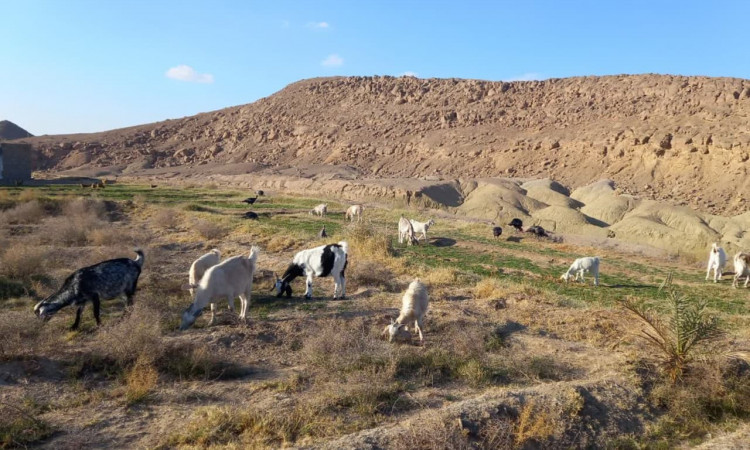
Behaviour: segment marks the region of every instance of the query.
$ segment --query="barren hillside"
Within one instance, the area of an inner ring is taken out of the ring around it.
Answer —
[[[113,173],[138,174],[156,168],[192,169],[197,165],[218,162],[230,172],[231,165],[241,163],[255,172],[273,174],[291,168],[338,166],[358,178],[432,177],[436,179],[475,178],[506,176],[538,178],[550,177],[574,189],[605,177],[614,180],[620,191],[687,205],[709,212],[726,215],[744,212],[746,200],[741,193],[748,188],[747,165],[750,152],[750,80],[721,78],[639,75],[629,76],[585,77],[526,82],[494,82],[473,80],[376,77],[321,78],[301,81],[254,103],[186,118],[93,134],[36,137],[28,140],[42,150],[38,167],[58,171],[77,168],[107,168]]]
[[[26,138],[34,136],[27,131],[15,124],[9,121],[5,120],[0,120],[0,140],[8,140]]]

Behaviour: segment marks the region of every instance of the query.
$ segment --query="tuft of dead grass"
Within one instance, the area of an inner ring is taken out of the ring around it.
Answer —
[[[167,230],[173,230],[177,228],[182,222],[182,217],[180,213],[176,209],[172,208],[160,208],[155,213],[152,218],[154,223],[160,227]]]
[[[54,432],[54,428],[46,422],[38,418],[42,408],[35,405],[14,404],[4,401],[0,401],[0,448],[26,448],[48,437]]]
[[[125,396],[127,403],[131,405],[142,402],[148,398],[153,391],[157,384],[159,375],[150,356],[141,354],[136,361],[132,368],[126,373],[125,380],[126,385]]]
[[[229,232],[228,228],[220,224],[210,221],[202,219],[195,219],[192,224],[192,228],[203,238],[209,240],[216,240],[225,237]]]
[[[293,249],[297,245],[297,241],[293,238],[286,235],[276,235],[271,237],[265,245],[265,250],[270,253],[282,252]]]
[[[519,447],[532,440],[542,443],[544,441],[556,432],[555,422],[550,416],[549,412],[542,407],[538,407],[534,399],[530,399],[521,409],[515,431],[515,444]]]
[[[367,260],[357,260],[353,262],[351,269],[347,270],[348,281],[359,287],[366,286],[380,287],[389,292],[395,292],[401,289],[401,285],[397,280],[395,275],[389,268],[378,262]]]
[[[47,214],[47,213],[43,205],[37,200],[33,200],[21,203],[5,211],[0,214],[0,220],[7,224],[35,224],[40,222]]]
[[[39,197],[37,190],[33,189],[30,189],[26,188],[21,191],[18,196],[18,200],[23,202],[27,202],[38,199]]]
[[[46,252],[43,248],[27,245],[20,243],[10,244],[3,256],[1,270],[4,275],[8,277],[28,281],[32,276],[37,275],[44,274],[44,263],[46,259]]]
[[[495,299],[506,295],[507,291],[498,280],[491,278],[484,278],[476,284],[473,290],[474,299]]]

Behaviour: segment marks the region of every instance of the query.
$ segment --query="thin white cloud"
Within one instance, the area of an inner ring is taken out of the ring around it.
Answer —
[[[539,81],[547,78],[538,73],[531,72],[527,73],[506,79],[502,81]]]
[[[191,67],[187,65],[178,65],[167,70],[165,76],[172,79],[188,82],[203,83],[214,83],[214,78],[212,74],[205,74],[199,73]]]
[[[308,23],[308,27],[315,30],[324,30],[329,28],[330,26],[328,22],[323,21],[321,22],[312,22]]]
[[[330,67],[338,67],[343,65],[344,61],[338,54],[331,54],[325,59],[321,62],[322,67],[323,66]]]
[[[406,71],[398,75],[400,77],[417,77],[417,73],[415,72],[410,71]]]

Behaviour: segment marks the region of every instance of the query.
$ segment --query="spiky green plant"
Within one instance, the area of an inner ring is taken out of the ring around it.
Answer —
[[[641,300],[627,299],[624,303],[624,307],[634,314],[647,325],[647,329],[642,330],[643,337],[659,351],[662,361],[662,367],[673,383],[679,380],[693,359],[697,348],[720,338],[723,333],[717,318],[708,314],[706,310],[706,301],[702,300],[694,302],[679,294],[672,284],[671,272],[660,287],[659,292],[666,291],[669,308],[668,314],[664,318],[654,311],[654,307]]]

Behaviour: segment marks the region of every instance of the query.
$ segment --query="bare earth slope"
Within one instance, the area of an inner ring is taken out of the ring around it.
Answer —
[[[730,215],[744,212],[745,200],[741,193],[748,189],[747,162],[750,152],[750,81],[741,79],[650,75],[585,77],[525,82],[496,82],[454,79],[419,79],[412,77],[343,77],[303,80],[254,103],[186,118],[93,134],[36,137],[28,140],[42,150],[38,167],[55,170],[107,167],[114,173],[137,174],[152,168],[186,169],[212,161],[224,164],[251,163],[253,171],[272,173],[291,167],[342,165],[357,178],[397,178],[433,176],[444,179],[509,176],[533,178],[552,178],[573,189],[604,178],[613,179],[621,191],[687,205],[715,214]]]
[[[17,125],[9,121],[5,120],[0,120],[0,140],[9,140],[25,138],[33,137],[33,135]]]

